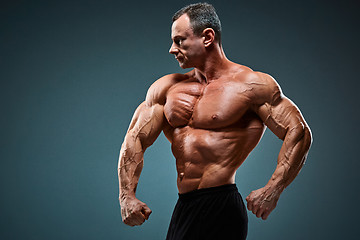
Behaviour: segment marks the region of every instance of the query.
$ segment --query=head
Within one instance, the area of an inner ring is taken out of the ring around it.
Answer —
[[[199,61],[203,60],[204,53],[214,45],[221,46],[221,24],[213,6],[207,3],[198,3],[196,4],[192,4],[181,9],[173,15],[172,36],[173,43],[169,51],[172,54],[174,54],[182,68],[194,67]]]

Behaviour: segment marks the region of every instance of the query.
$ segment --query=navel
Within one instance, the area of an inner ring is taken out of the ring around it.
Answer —
[[[180,180],[181,182],[184,176],[184,172],[181,172],[179,175]]]

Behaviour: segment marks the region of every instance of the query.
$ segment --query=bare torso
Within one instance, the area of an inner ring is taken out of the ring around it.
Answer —
[[[218,186],[235,182],[235,172],[260,140],[266,126],[280,139],[284,141],[278,156],[277,166],[268,183],[262,188],[252,191],[246,199],[248,208],[258,217],[266,219],[275,207],[282,192],[293,180],[297,175],[306,159],[312,140],[311,132],[296,105],[283,95],[279,86],[271,76],[260,72],[255,72],[246,67],[226,60],[226,65],[219,66],[211,78],[205,79],[205,75],[200,75],[195,69],[185,74],[173,74],[167,75],[155,81],[149,89],[145,101],[139,105],[135,112],[121,148],[118,168],[120,192],[119,197],[123,219],[125,223],[131,226],[142,224],[151,215],[151,210],[147,205],[136,198],[135,194],[143,163],[144,152],[156,139],[162,130],[171,143],[173,153],[176,159],[177,174],[177,182],[179,193],[185,193],[198,189]]]
[[[167,120],[167,126],[163,131],[172,144],[172,151],[176,159],[176,165],[178,174],[177,183],[179,192],[184,193],[197,189],[217,186],[225,184],[234,183],[236,171],[259,141],[264,131],[265,127],[262,121],[250,108],[253,103],[253,90],[257,83],[251,81],[250,75],[254,73],[250,69],[237,65],[220,78],[207,82],[202,82],[194,77],[194,71],[188,73],[183,80],[176,83],[169,88],[166,95],[166,102],[164,106],[164,113]]]
[[[201,34],[195,33],[188,15],[183,13],[172,25],[172,44],[169,51],[177,60],[181,68],[195,68],[186,74],[169,74],[155,81],[148,90],[146,98],[135,111],[120,151],[118,167],[119,185],[119,198],[123,222],[131,226],[140,225],[149,218],[151,211],[146,204],[137,199],[135,195],[144,160],[144,154],[147,148],[152,145],[162,131],[171,143],[178,173],[177,182],[179,193],[185,193],[193,190],[218,186],[235,182],[235,172],[260,140],[266,125],[283,143],[278,156],[276,169],[267,184],[262,188],[252,191],[246,198],[248,209],[258,217],[266,219],[275,207],[282,192],[296,177],[306,159],[312,140],[311,132],[300,111],[292,101],[282,94],[281,88],[271,76],[265,73],[255,72],[248,68],[230,61],[226,57],[220,42],[213,28],[205,28]]]

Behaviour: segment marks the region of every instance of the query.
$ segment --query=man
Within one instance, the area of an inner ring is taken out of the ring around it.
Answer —
[[[119,175],[121,213],[124,223],[131,226],[140,225],[149,218],[151,211],[148,206],[135,197],[136,188],[143,165],[143,156],[145,151],[156,139],[162,130],[170,142],[172,151],[176,159],[179,198],[173,214],[166,239],[245,239],[247,234],[247,211],[235,185],[235,173],[238,168],[261,139],[266,126],[278,137],[284,141],[279,154],[277,167],[266,186],[250,193],[247,199],[247,208],[260,218],[265,220],[276,205],[281,193],[296,177],[304,163],[312,141],[311,132],[297,107],[283,95],[279,86],[273,78],[267,74],[253,71],[249,68],[230,61],[225,56],[221,43],[221,25],[215,10],[210,4],[200,3],[187,6],[180,10],[174,15],[171,36],[173,42],[169,52],[175,56],[181,68],[195,68],[186,74],[171,74],[158,79],[149,89],[145,101],[136,109],[120,151],[118,171]]]

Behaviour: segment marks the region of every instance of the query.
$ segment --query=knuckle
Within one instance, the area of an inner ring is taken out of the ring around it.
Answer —
[[[132,211],[129,215],[129,216],[127,217],[132,218],[136,215],[136,211]]]

